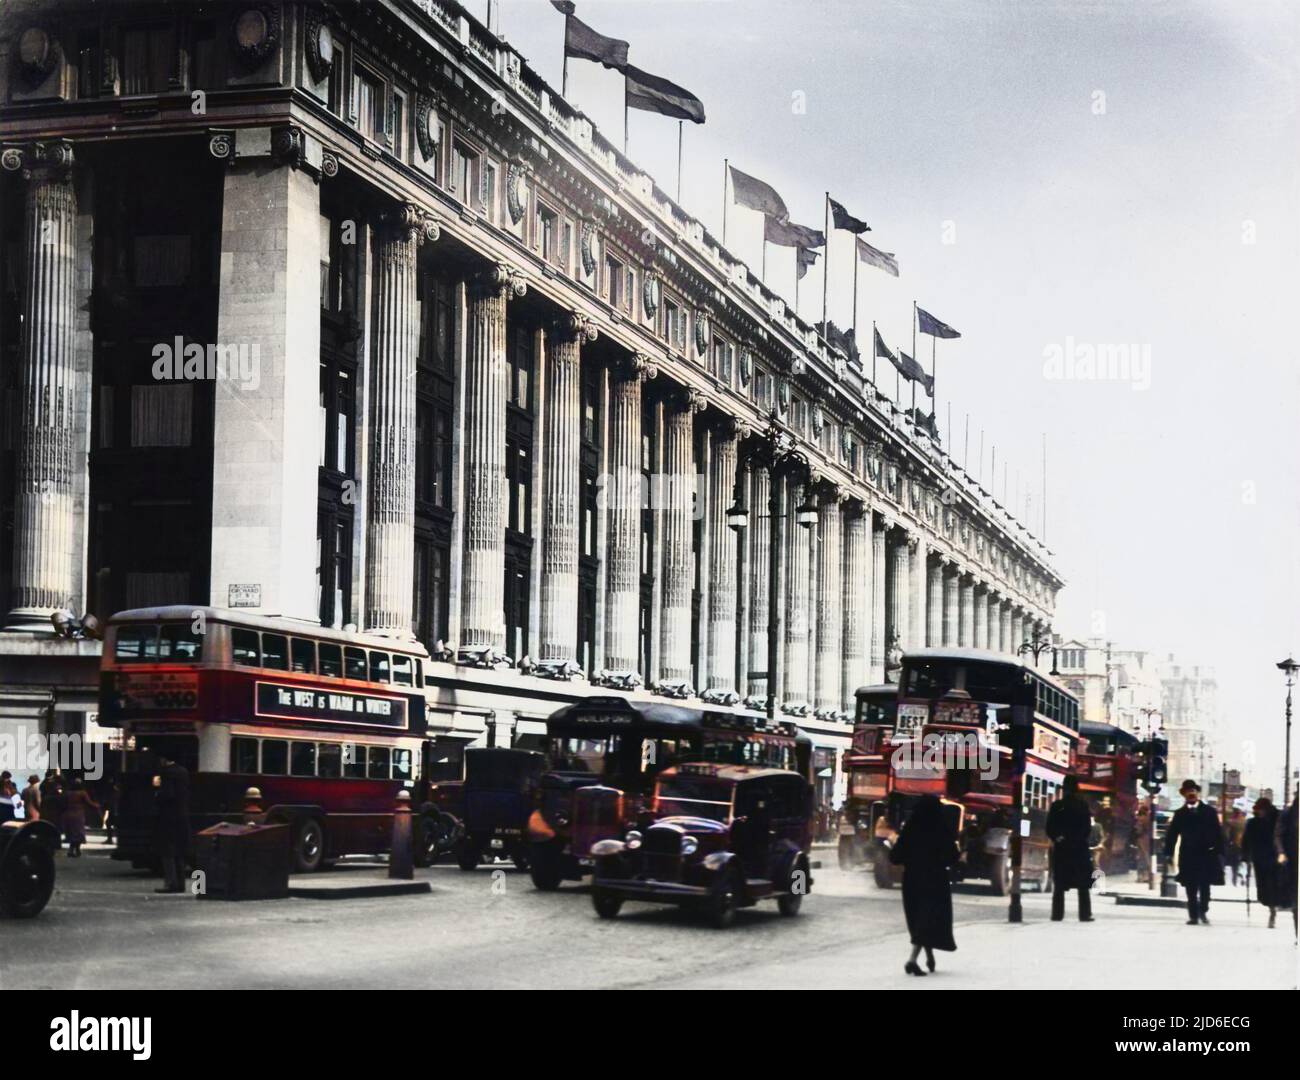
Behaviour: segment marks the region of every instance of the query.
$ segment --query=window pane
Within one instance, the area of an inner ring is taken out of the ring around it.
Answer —
[[[258,770],[258,741],[252,738],[238,737],[231,737],[231,758],[230,771],[235,774],[246,775],[256,774]]]
[[[411,665],[411,656],[394,655],[392,659],[392,683],[399,685],[409,686],[413,685]]]
[[[118,628],[115,649],[115,658],[119,660],[137,660],[152,659],[156,655],[158,627],[154,625],[145,625],[137,626],[125,625]]]
[[[321,743],[317,749],[317,775],[323,778],[339,778],[342,774],[342,745],[335,743]]]
[[[256,631],[241,629],[232,629],[232,652],[234,663],[249,666],[260,666],[260,660],[259,637]]]
[[[367,675],[366,651],[358,647],[345,647],[345,677],[350,679],[365,680]]]
[[[292,641],[292,668],[294,672],[311,674],[315,673],[315,643],[311,640],[294,637]]]
[[[159,658],[180,661],[196,661],[201,658],[202,648],[202,635],[195,633],[189,624],[181,623],[162,624],[160,635],[159,648]]]
[[[261,773],[268,775],[283,775],[287,774],[288,758],[288,742],[280,740],[262,740],[262,764]]]
[[[321,643],[318,647],[320,674],[329,677],[342,677],[343,672],[342,661],[342,651],[339,645]]]
[[[370,746],[368,752],[367,776],[372,779],[388,779],[390,771],[390,748],[378,746]]]
[[[369,672],[370,682],[390,682],[390,654],[373,651],[369,655]]]
[[[366,774],[366,749],[363,745],[352,743],[343,743],[342,748],[342,761],[344,776],[351,778],[364,778]]]
[[[288,670],[288,643],[285,635],[263,634],[262,639],[263,667],[278,670]]]
[[[314,776],[316,772],[316,743],[294,741],[291,745],[291,774],[297,776]]]
[[[395,748],[392,754],[392,779],[407,780],[412,779],[412,753],[409,749]]]

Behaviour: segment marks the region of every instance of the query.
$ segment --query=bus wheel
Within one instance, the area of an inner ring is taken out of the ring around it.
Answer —
[[[324,858],[324,832],[320,822],[313,818],[306,818],[299,822],[296,828],[293,849],[294,870],[299,873],[312,873],[320,869]]]
[[[534,844],[528,856],[529,871],[534,887],[541,891],[554,891],[560,887],[563,877],[560,854],[553,846],[546,844]]]
[[[612,919],[617,917],[623,905],[623,899],[597,887],[592,890],[592,898],[594,910],[601,919]]]
[[[1010,860],[1010,853],[1006,853],[995,859],[991,874],[991,883],[993,895],[1001,897],[1008,894],[1011,875]]]
[[[872,859],[873,875],[876,886],[881,889],[890,889],[893,885],[892,873],[888,859],[888,850],[882,845],[877,845]]]
[[[18,841],[22,847],[8,853],[0,880],[0,916],[15,918],[31,918],[40,913],[51,897],[54,885],[55,869],[52,853],[41,842]]]
[[[456,854],[457,864],[462,871],[472,871],[476,869],[479,863],[479,853],[476,847],[467,841],[462,841],[457,847]]]

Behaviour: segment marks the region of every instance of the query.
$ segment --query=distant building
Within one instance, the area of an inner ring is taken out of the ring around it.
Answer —
[[[1168,769],[1170,784],[1173,791],[1187,778],[1194,778],[1207,792],[1209,781],[1218,777],[1222,764],[1217,696],[1217,682],[1213,669],[1205,666],[1180,664],[1171,653],[1159,667],[1162,690],[1163,731],[1169,742]]]
[[[1111,697],[1108,672],[1109,643],[1099,638],[1061,640],[1057,646],[1057,669],[1062,682],[1080,701],[1080,722],[1093,723],[1113,723],[1111,715]]]
[[[1114,724],[1142,738],[1150,734],[1153,720],[1158,732],[1161,725],[1162,695],[1162,683],[1156,655],[1149,650],[1112,650],[1110,654],[1110,685],[1112,694],[1111,715]]]

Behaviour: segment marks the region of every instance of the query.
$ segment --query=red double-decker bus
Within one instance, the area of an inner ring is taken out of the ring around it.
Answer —
[[[427,781],[432,745],[427,736],[424,683],[427,654],[419,643],[342,632],[285,619],[262,617],[222,609],[176,606],[123,611],[108,621],[101,664],[100,723],[121,728],[123,749],[116,857],[144,866],[153,860],[153,779],[161,755],[184,766],[191,775],[191,818],[194,831],[222,821],[239,819],[247,788],[259,788],[266,820],[290,826],[296,871],[314,871],[332,857],[388,851],[396,796],[404,788],[411,792],[418,862],[427,864],[446,841],[447,821],[429,801]]]
[[[1077,753],[1077,771],[1080,782],[1080,793],[1088,800],[1097,834],[1096,852],[1098,867],[1107,874],[1127,872],[1136,868],[1140,859],[1139,840],[1137,833],[1140,798],[1137,790],[1142,767],[1137,736],[1111,724],[1084,722],[1079,732],[1085,743]]]
[[[897,687],[892,684],[859,687],[855,693],[855,722],[850,750],[844,755],[843,765],[847,778],[847,795],[840,811],[838,831],[838,862],[841,869],[854,869],[880,861],[874,858],[875,845],[873,807],[887,798],[890,790],[890,753],[897,703]]]

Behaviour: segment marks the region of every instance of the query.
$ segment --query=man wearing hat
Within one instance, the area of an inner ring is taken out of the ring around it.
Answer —
[[[1199,785],[1193,779],[1186,779],[1179,789],[1186,803],[1175,812],[1166,835],[1164,854],[1167,863],[1173,858],[1175,845],[1179,843],[1177,880],[1184,886],[1188,896],[1189,924],[1208,924],[1207,914],[1211,885],[1224,885],[1224,879],[1221,855],[1223,842],[1218,815],[1213,808],[1201,802]]]

